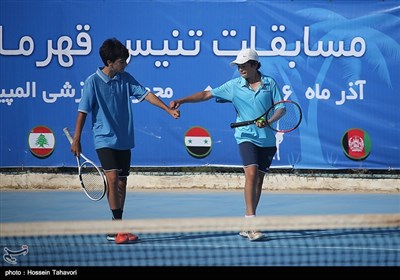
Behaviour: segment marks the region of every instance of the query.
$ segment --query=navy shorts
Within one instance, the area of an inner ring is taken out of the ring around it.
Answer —
[[[262,172],[267,173],[272,162],[274,156],[277,150],[276,146],[270,147],[260,147],[250,142],[243,142],[238,145],[240,154],[242,161],[244,167],[252,165],[258,165],[258,170]]]
[[[98,157],[102,167],[105,172],[112,170],[119,170],[119,177],[124,177],[129,176],[131,160],[131,150],[117,150],[109,148],[101,148],[96,150]]]

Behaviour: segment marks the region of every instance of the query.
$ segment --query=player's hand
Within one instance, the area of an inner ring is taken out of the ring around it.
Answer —
[[[74,139],[71,145],[71,148],[70,149],[74,156],[80,156],[81,152],[82,148],[81,150],[81,145],[80,141]]]
[[[170,108],[173,109],[178,109],[180,105],[180,104],[181,103],[176,100],[172,100],[174,101],[170,101]]]
[[[169,113],[173,118],[178,119],[180,116],[180,110],[175,109],[171,109],[170,108]]]
[[[267,126],[267,122],[265,118],[261,118],[256,121],[256,126],[260,128],[263,128]]]

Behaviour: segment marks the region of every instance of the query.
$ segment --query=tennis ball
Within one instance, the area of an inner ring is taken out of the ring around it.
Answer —
[[[260,123],[264,121],[266,121],[265,117],[262,117],[258,119],[257,122]]]

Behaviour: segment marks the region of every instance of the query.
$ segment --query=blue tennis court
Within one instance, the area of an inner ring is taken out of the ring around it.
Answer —
[[[29,252],[16,256],[18,264],[11,264],[3,260],[1,267],[55,266],[84,267],[88,266],[109,267],[233,267],[316,267],[344,266],[349,267],[374,267],[379,266],[398,267],[400,263],[400,227],[378,227],[348,229],[344,228],[273,230],[266,231],[267,238],[253,243],[239,236],[237,231],[219,231],[170,232],[140,233],[140,240],[133,244],[117,245],[112,242],[107,241],[104,234],[96,234],[77,236],[61,235],[53,236],[1,238],[1,246],[14,251],[23,250],[23,244],[29,245]],[[127,196],[124,219],[141,219],[150,221],[160,219],[199,218],[242,217],[244,208],[242,191],[154,191],[130,191]],[[1,223],[25,222],[98,221],[111,220],[106,199],[98,202],[91,201],[80,191],[1,191]],[[399,194],[299,193],[263,193],[259,208],[258,216],[297,217],[307,215],[400,214],[400,198]]]
[[[174,218],[243,216],[244,210],[244,200],[242,191],[232,190],[221,191],[205,190],[181,191],[165,190],[148,190],[144,191],[131,191],[127,193],[126,203],[124,213],[124,219]],[[36,191],[0,191],[1,212],[0,222],[48,221],[103,220],[111,219],[111,215],[105,198],[98,202],[91,201],[80,191],[62,191],[58,190],[44,191],[34,190]],[[272,193],[264,191],[258,209],[258,215],[313,215],[336,214],[374,214],[395,213],[400,214],[400,194],[395,193]]]

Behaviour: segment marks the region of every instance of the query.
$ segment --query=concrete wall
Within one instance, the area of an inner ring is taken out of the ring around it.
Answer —
[[[275,191],[334,191],[357,192],[400,192],[400,181],[397,177],[389,178],[357,178],[318,176],[287,174],[278,174],[272,173],[267,175],[264,184],[264,189]],[[220,173],[222,174],[159,175],[149,174],[130,174],[128,181],[128,190],[143,189],[199,189],[222,190],[239,190],[243,189],[244,183],[244,175],[236,173],[232,174]],[[80,183],[77,175],[73,174],[49,173],[0,173],[0,190],[11,189],[80,189]]]

